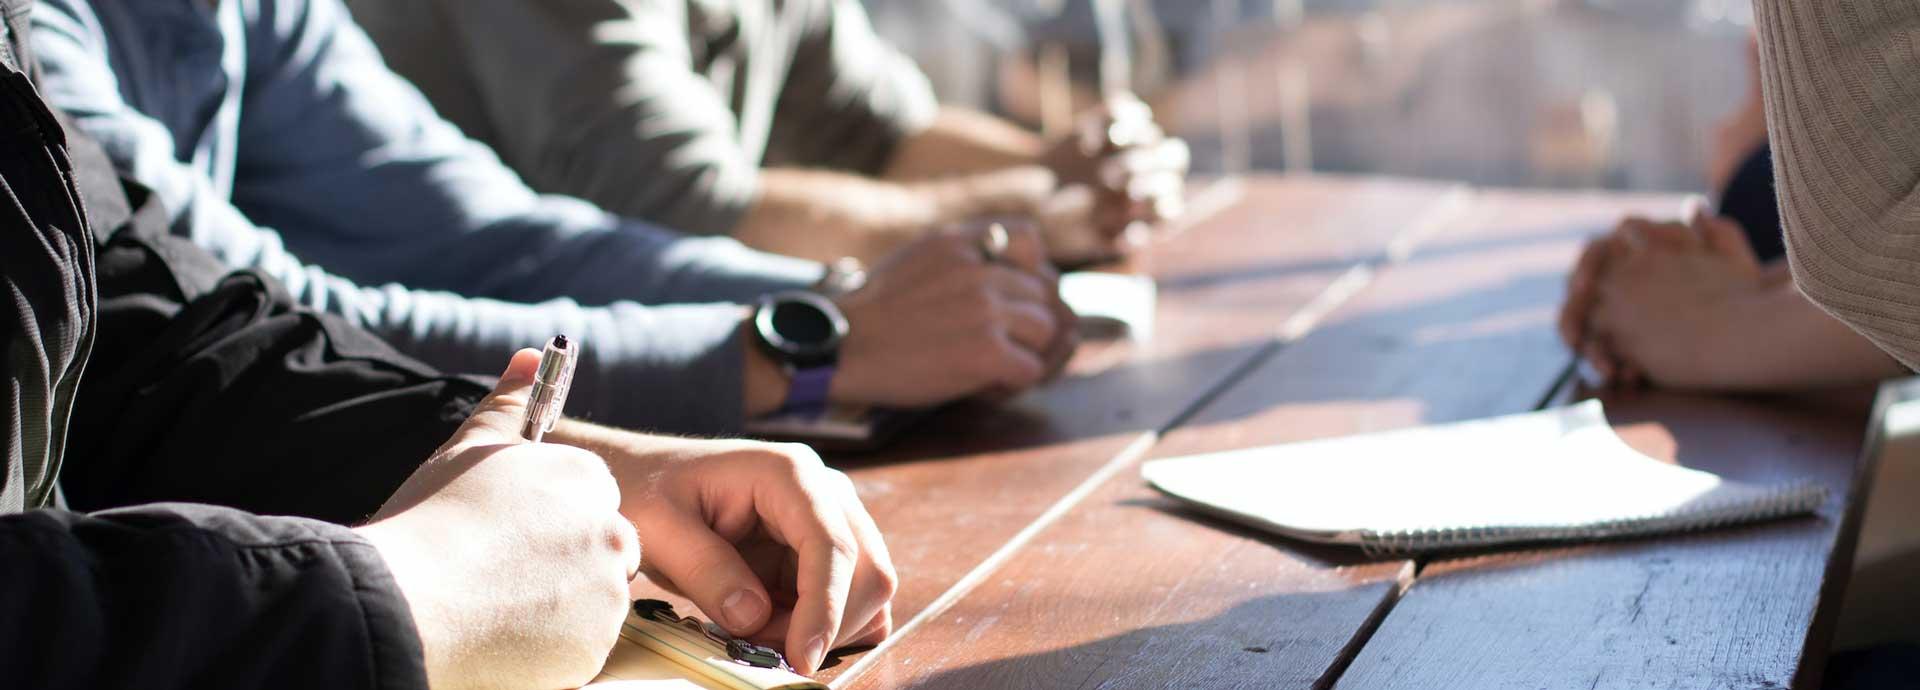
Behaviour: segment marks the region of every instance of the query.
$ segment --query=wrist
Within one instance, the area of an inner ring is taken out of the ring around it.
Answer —
[[[751,311],[742,322],[739,336],[742,340],[743,362],[743,414],[746,419],[756,418],[777,411],[785,400],[791,381],[786,369],[758,344],[758,338]]]
[[[850,330],[847,318],[833,299],[816,291],[786,291],[765,296],[756,305],[749,323],[752,348],[759,357],[747,359],[743,377],[749,382],[748,409],[754,411],[773,409],[805,413],[817,411],[826,404],[838,366],[840,347]],[[784,382],[784,388],[776,401],[773,394],[774,382]]]
[[[949,201],[940,183],[911,183],[868,182],[858,203],[861,210],[852,214],[857,232],[851,234],[842,256],[858,259],[868,264],[877,263],[900,247],[909,243],[930,229],[944,222],[945,208]]]
[[[916,197],[924,210],[920,225],[922,229],[959,220],[971,214],[974,196],[969,180],[972,176],[962,176],[937,179],[903,185],[904,190]]]
[[[433,580],[430,569],[418,557],[422,548],[406,529],[396,529],[389,519],[353,528],[356,534],[375,548],[392,578],[395,587],[405,602],[421,646],[422,661],[431,687],[458,685],[450,676],[455,669],[451,661],[460,642],[452,631],[459,629],[445,620],[446,613],[429,594],[443,589],[441,584]]]
[[[1769,343],[1780,329],[1777,319],[1780,302],[1778,289],[1754,287],[1733,291],[1711,312],[1701,332],[1704,336],[1692,350],[1695,355],[1692,365],[1711,385],[1706,387],[1727,390],[1741,390],[1764,384],[1778,373],[1776,367],[1783,363],[1771,361],[1767,351],[1773,347],[1756,348],[1755,343]]]

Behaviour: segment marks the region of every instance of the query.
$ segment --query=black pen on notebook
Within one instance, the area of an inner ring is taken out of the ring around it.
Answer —
[[[579,347],[563,334],[553,337],[544,348],[528,400],[522,435],[531,442],[538,442],[550,431],[561,416],[571,384]]]

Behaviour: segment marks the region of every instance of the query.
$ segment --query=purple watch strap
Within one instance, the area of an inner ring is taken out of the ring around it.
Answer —
[[[837,368],[834,364],[794,369],[787,398],[782,409],[787,412],[821,411],[826,405],[830,385]]]

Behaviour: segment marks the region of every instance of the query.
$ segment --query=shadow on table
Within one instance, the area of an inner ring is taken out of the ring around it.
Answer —
[[[1455,409],[1461,397],[1512,396],[1500,377],[1511,376],[1516,385],[1537,386],[1519,406],[1505,405],[1499,411],[1517,411],[1547,395],[1551,382],[1539,378],[1541,367],[1557,367],[1564,362],[1522,368],[1513,353],[1567,360],[1550,323],[1563,278],[1558,271],[1518,275],[1486,287],[1392,307],[1351,310],[1338,314],[1303,340],[1284,347],[1271,339],[1201,350],[1165,358],[1135,355],[1128,361],[1097,372],[1069,376],[1005,403],[965,402],[944,408],[905,432],[892,446],[873,453],[832,456],[834,466],[849,468],[896,462],[924,462],[1066,444],[1115,435],[1165,431],[1190,419],[1212,426],[1260,414],[1278,406],[1376,400],[1383,395],[1411,401],[1432,410]],[[1243,381],[1250,373],[1282,366],[1288,378],[1279,386],[1268,376]],[[1498,365],[1485,364],[1491,352],[1504,358]],[[1483,403],[1465,408],[1493,411]],[[1257,391],[1243,390],[1250,385],[1270,386]]]
[[[1132,498],[1119,501],[1120,506],[1148,509],[1176,519],[1197,523],[1226,534],[1264,544],[1283,551],[1298,560],[1317,569],[1331,569],[1403,561],[1403,557],[1370,555],[1355,547],[1317,543],[1281,536],[1207,513],[1165,496],[1154,496],[1149,498]]]
[[[1001,688],[1024,687],[1125,688],[1289,688],[1324,687],[1357,634],[1392,593],[1393,582],[1377,582],[1353,588],[1262,597],[1242,601],[1226,611],[1193,622],[1139,627],[1122,633],[1054,650],[989,660],[914,677],[902,677],[877,669],[873,679],[879,686],[910,688]],[[998,644],[986,639],[942,655],[951,660],[966,659],[969,652],[987,653],[1012,646],[1038,647],[1047,644],[1046,638],[1073,639],[1080,637],[1071,628],[1083,618],[1102,628],[1141,615],[1139,611],[1113,611],[1113,602],[1088,598],[1080,616],[1064,616],[1046,623],[1054,632],[1027,633],[1037,638]],[[1190,617],[1170,606],[1149,614],[1164,620]],[[1009,622],[996,627],[1003,630],[1018,624]]]

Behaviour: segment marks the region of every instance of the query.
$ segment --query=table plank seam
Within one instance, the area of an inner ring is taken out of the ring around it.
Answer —
[[[1578,362],[1577,358],[1570,357],[1569,362],[1562,373],[1558,376],[1539,400],[1530,408],[1535,411],[1541,411],[1558,404],[1565,400],[1572,400],[1571,395],[1578,393],[1574,389],[1578,384]]]
[[[1366,620],[1351,642],[1342,648],[1325,675],[1313,686],[1318,690],[1334,688],[1353,662],[1408,591],[1418,584],[1421,576],[1435,559],[1430,556],[1417,556],[1409,560],[1395,589]],[[1539,399],[1530,408],[1537,411],[1558,403],[1577,382],[1577,360],[1570,360],[1561,373],[1553,379]]]
[[[1389,256],[1352,266],[1284,324],[1269,341],[1240,365],[1228,371],[1159,428],[1144,432],[1113,458],[1061,498],[922,610],[832,681],[830,687],[848,687],[879,661],[885,652],[922,625],[949,609],[995,572],[1036,536],[1082,502],[1089,495],[1144,457],[1164,434],[1179,426],[1238,382],[1252,367],[1269,360],[1287,346],[1305,336],[1317,323],[1365,288],[1377,273],[1372,265],[1391,260]]]
[[[1141,434],[1111,460],[1070,491],[951,586],[939,597],[831,682],[830,687],[845,687],[856,680],[882,657],[885,652],[920,626],[948,610],[962,598],[969,594],[1037,535],[1111,478],[1147,452],[1158,438],[1160,432],[1150,431]]]
[[[1410,260],[1419,244],[1447,227],[1468,210],[1477,191],[1469,185],[1453,185],[1413,223],[1389,240],[1385,249],[1376,255],[1359,257],[1354,264],[1326,286],[1312,300],[1287,319],[1262,346],[1239,365],[1226,372],[1158,428],[1142,433],[1109,461],[1068,492],[929,604],[829,683],[832,688],[850,687],[885,656],[886,652],[929,621],[950,610],[1040,534],[1125,469],[1136,465],[1166,434],[1178,428],[1240,382],[1249,371],[1281,354],[1288,346],[1305,338],[1314,328],[1374,282],[1382,269]],[[1210,196],[1231,201],[1241,198],[1239,178],[1229,177],[1209,187]],[[1209,204],[1208,217],[1226,208],[1231,203]],[[1406,587],[1399,586],[1387,599],[1396,601]],[[1343,654],[1341,668],[1352,658]]]
[[[1315,690],[1325,690],[1333,688],[1363,647],[1373,636],[1390,612],[1417,580],[1417,571],[1422,567],[1417,561],[1407,561],[1396,576],[1394,587],[1368,615],[1358,630],[1335,655],[1334,662],[1312,686]]]

